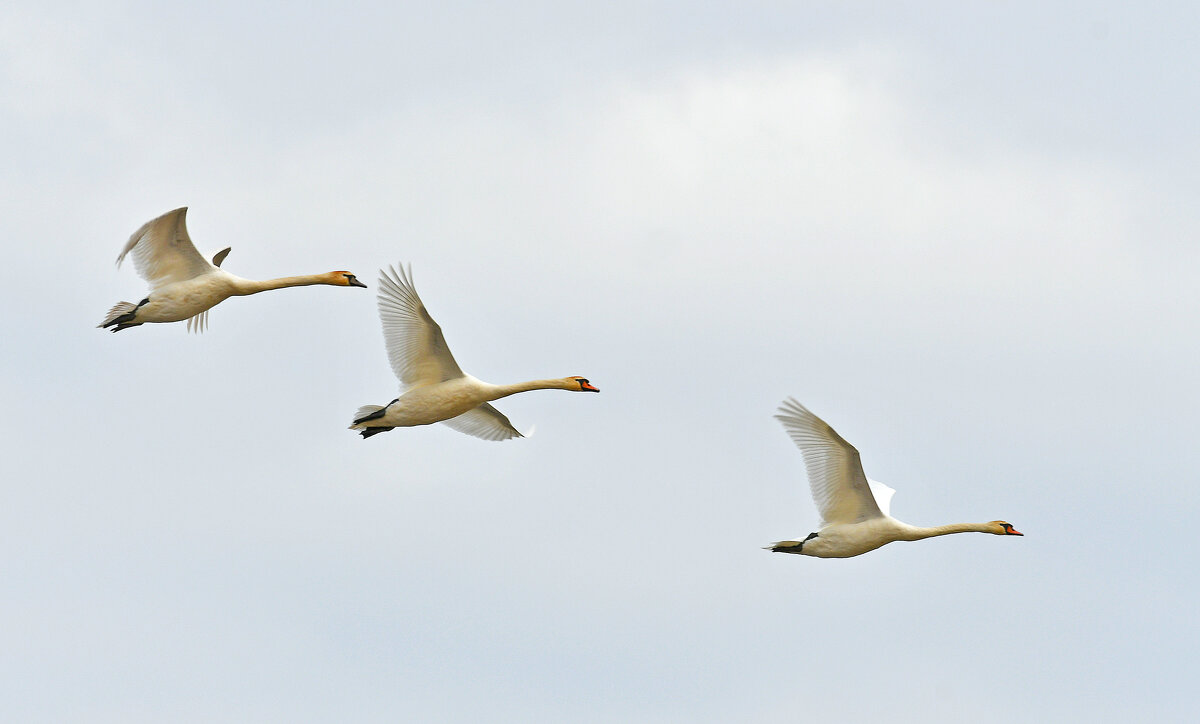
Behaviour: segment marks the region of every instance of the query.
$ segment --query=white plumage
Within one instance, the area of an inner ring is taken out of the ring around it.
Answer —
[[[280,288],[313,285],[366,287],[351,272],[340,271],[259,281],[238,277],[219,268],[231,249],[226,248],[217,253],[211,263],[199,253],[190,239],[186,226],[186,206],[147,222],[132,235],[117,258],[118,268],[127,255],[132,255],[136,271],[151,286],[148,294],[140,303],[117,302],[98,327],[113,328],[114,332],[146,323],[162,323],[188,320],[188,331],[202,332],[206,326],[208,309],[232,296],[243,296]]]
[[[523,436],[489,401],[521,392],[538,389],[599,392],[586,378],[575,376],[505,385],[489,384],[464,373],[449,350],[440,327],[430,315],[415,290],[410,271],[402,266],[381,271],[377,297],[386,350],[393,371],[400,382],[401,395],[386,406],[370,405],[359,408],[349,429],[359,430],[364,438],[396,428],[443,422],[457,431],[487,440],[497,441]]]
[[[802,541],[782,541],[769,546],[770,550],[821,557],[853,557],[898,540],[908,541],[961,532],[981,532],[1002,535],[1022,535],[1005,521],[974,524],[957,524],[927,528],[912,526],[890,516],[890,503],[895,491],[886,485],[868,479],[863,470],[859,452],[826,423],[794,399],[789,398],[781,404],[776,417],[803,454],[813,499],[822,518],[820,529]]]

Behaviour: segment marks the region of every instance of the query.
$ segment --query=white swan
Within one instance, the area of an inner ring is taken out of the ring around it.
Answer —
[[[411,268],[406,272],[402,264],[399,270],[381,270],[377,300],[388,356],[393,370],[401,383],[401,395],[385,406],[367,405],[357,410],[350,429],[360,430],[363,439],[396,428],[443,422],[455,430],[487,440],[503,440],[522,436],[505,416],[487,402],[521,392],[542,389],[599,392],[586,378],[576,376],[503,385],[489,384],[464,373],[453,358],[439,326],[431,317],[419,297],[412,282]]]
[[[139,303],[119,302],[113,306],[99,328],[113,327],[113,332],[147,323],[161,323],[188,320],[188,331],[204,331],[208,309],[232,296],[243,296],[280,288],[321,284],[336,286],[367,287],[350,272],[340,271],[259,281],[240,278],[219,268],[231,249],[227,248],[215,254],[211,263],[199,254],[188,235],[185,222],[187,207],[169,212],[146,223],[133,234],[117,259],[117,266],[132,251],[136,271],[150,286],[150,294]]]
[[[1023,536],[1005,521],[946,525],[926,528],[909,525],[890,516],[889,508],[894,489],[865,477],[858,451],[827,424],[791,397],[780,406],[777,418],[804,455],[813,499],[823,518],[822,527],[801,541],[780,541],[767,548],[773,551],[829,558],[842,558],[856,556],[895,541],[911,541],[953,533],[974,532]]]

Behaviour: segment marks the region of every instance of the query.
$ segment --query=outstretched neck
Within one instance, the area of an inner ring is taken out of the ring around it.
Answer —
[[[543,379],[504,385],[493,385],[493,395],[489,399],[498,399],[519,393],[533,390],[552,389],[574,390],[578,387],[563,379]]]
[[[252,280],[238,278],[235,288],[235,295],[241,296],[248,295],[270,290],[293,287],[322,284],[330,284],[329,275],[324,274],[307,275],[295,276],[264,280]]]
[[[910,541],[951,534],[969,532],[991,533],[995,532],[992,525],[988,523],[961,523],[930,527],[922,527],[906,525],[903,534],[900,539]]]

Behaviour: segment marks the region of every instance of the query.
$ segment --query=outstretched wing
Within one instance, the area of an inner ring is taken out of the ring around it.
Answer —
[[[880,506],[874,498],[863,470],[858,451],[827,424],[794,399],[789,397],[779,408],[779,412],[775,415],[804,456],[813,498],[825,524],[834,523],[852,523],[883,516]]]
[[[443,422],[454,430],[486,440],[497,441],[524,436],[511,423],[505,415],[488,403],[485,403],[467,412]]]
[[[895,493],[894,489],[878,481],[868,479],[868,483],[873,497],[881,512],[885,516],[890,516],[890,502]]]
[[[418,295],[412,282],[411,267],[407,272],[402,264],[398,271],[392,267],[380,271],[380,284],[377,300],[387,352],[392,368],[403,388],[422,386],[465,376],[447,346],[440,327],[429,314]]]
[[[214,267],[197,251],[188,234],[185,221],[187,208],[183,207],[167,213],[145,224],[132,235],[116,260],[118,267],[131,251],[137,272],[154,289],[176,282],[193,278],[212,271]]]

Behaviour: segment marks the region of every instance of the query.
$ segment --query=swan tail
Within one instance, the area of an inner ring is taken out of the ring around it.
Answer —
[[[394,426],[367,426],[365,423],[385,417],[387,406],[366,405],[359,408],[356,412],[350,429],[359,431],[360,435],[365,439],[377,434],[395,429]]]
[[[359,408],[355,414],[350,429],[355,429],[361,426],[365,422],[383,417],[385,408],[384,406],[372,405],[366,405]]]
[[[768,546],[764,547],[765,550],[769,550],[776,552],[798,554],[802,553],[803,541],[780,541]]]
[[[122,301],[115,304],[110,310],[103,321],[97,328],[107,328],[116,325],[120,325],[115,331],[132,326],[137,326],[141,323],[133,323],[137,308],[141,305]]]

